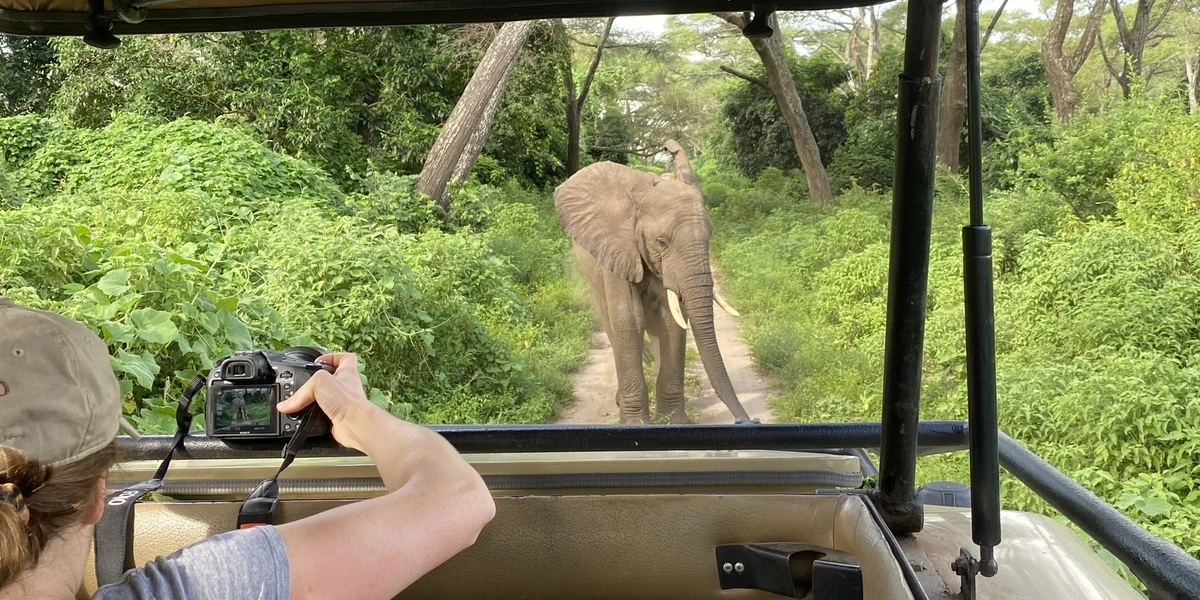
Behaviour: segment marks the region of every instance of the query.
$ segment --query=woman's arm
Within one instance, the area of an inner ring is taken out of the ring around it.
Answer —
[[[293,413],[315,400],[332,420],[334,437],[343,445],[360,450],[374,461],[388,491],[386,495],[329,510],[305,519],[277,526],[288,555],[292,599],[345,598],[389,600],[429,571],[474,543],[480,531],[495,515],[494,501],[479,475],[442,436],[426,428],[402,421],[369,402],[361,386],[354,354],[335,354],[321,358],[336,368],[335,374],[319,372],[289,400],[279,405],[280,412]]]

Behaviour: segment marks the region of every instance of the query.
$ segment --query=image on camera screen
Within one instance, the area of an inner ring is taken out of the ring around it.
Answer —
[[[267,386],[231,387],[221,390],[216,400],[215,430],[237,432],[267,431],[272,429],[272,407],[274,402],[275,388],[272,384]]]

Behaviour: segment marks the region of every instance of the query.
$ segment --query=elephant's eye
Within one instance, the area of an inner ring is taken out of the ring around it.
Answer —
[[[656,243],[660,250],[665,250],[668,244],[666,239],[662,237],[656,238]]]

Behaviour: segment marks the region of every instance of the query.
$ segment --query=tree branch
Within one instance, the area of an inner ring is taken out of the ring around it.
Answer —
[[[1086,22],[1079,44],[1070,56],[1064,56],[1066,69],[1073,74],[1077,73],[1090,53],[1098,35],[1105,7],[1105,0],[1096,0]]]
[[[717,12],[712,14],[722,19],[738,28],[740,30],[745,28],[748,23],[748,19],[745,15],[741,15],[731,12]]]
[[[587,97],[602,55],[605,45],[610,33],[615,17],[610,17],[607,21],[604,31],[598,42],[596,51],[578,98],[576,106],[581,109]]]
[[[759,78],[757,78],[726,65],[721,65],[720,70],[749,82],[766,90],[771,91],[766,81]]]
[[[1115,69],[1105,49],[1105,47],[1101,33],[1097,30],[1096,35],[1098,43],[1097,45],[1099,48],[1108,71],[1115,78],[1120,78],[1120,72]]]
[[[996,11],[985,32],[979,44],[979,50],[981,53],[986,46],[994,29],[997,24],[1006,5],[1009,0],[1003,0],[1001,4]]]

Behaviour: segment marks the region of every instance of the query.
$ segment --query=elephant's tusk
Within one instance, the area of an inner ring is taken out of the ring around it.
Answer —
[[[689,325],[684,318],[680,307],[679,298],[675,291],[668,289],[668,300],[671,313],[678,325],[685,330],[689,329]]]
[[[736,317],[740,316],[740,313],[727,303],[721,295],[714,289],[713,291],[715,302],[730,315]]]

